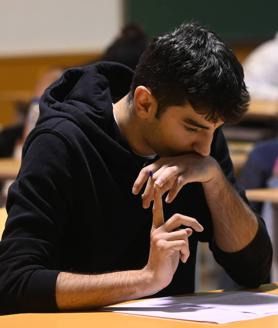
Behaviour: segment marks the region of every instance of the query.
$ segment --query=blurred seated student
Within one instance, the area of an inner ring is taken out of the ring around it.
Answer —
[[[33,99],[31,100],[29,108],[25,122],[24,127],[23,133],[21,139],[19,143],[20,148],[22,148],[23,142],[24,144],[26,138],[35,126],[36,123],[39,116],[39,100],[46,88],[59,78],[62,74],[62,69],[58,68],[52,68],[52,69],[46,72],[38,81],[35,87],[33,95]]]
[[[251,99],[264,100],[269,100],[278,101],[278,31],[275,37],[267,42],[263,43],[254,50],[247,58],[243,64],[245,75],[245,81],[251,96]]]
[[[53,69],[48,72],[38,81],[33,94],[33,99],[29,102],[18,101],[15,105],[15,110],[17,114],[16,122],[14,124],[4,127],[0,131],[0,158],[16,157],[15,154],[19,152],[15,149],[22,144],[28,134],[34,126],[36,122],[38,114],[38,102],[40,97],[43,93],[46,87],[47,87],[59,77],[62,73],[62,69]]]
[[[34,94],[33,98],[28,106],[25,110],[23,114],[23,118],[19,124],[5,128],[0,134],[0,157],[10,157],[21,161],[21,157],[22,149],[24,142],[28,135],[35,126],[36,123],[39,116],[39,100],[44,91],[49,85],[60,77],[62,73],[62,69],[53,69],[46,73],[38,82],[34,90]],[[5,205],[7,197],[9,187],[13,181],[11,178],[0,185],[1,190],[0,199],[0,205],[1,207]]]
[[[1,129],[0,134],[0,158],[7,158],[12,157],[15,146],[18,139],[18,135],[22,135],[24,129],[24,125],[22,123],[18,123],[13,125],[6,128]],[[3,192],[1,192],[0,197],[0,207],[4,207],[6,200],[6,196],[4,196]],[[4,191],[2,189],[5,184],[3,181],[0,181],[0,190]]]
[[[245,75],[245,81],[251,95],[251,99],[258,100],[263,100],[278,101],[278,32],[273,39],[259,45],[247,58],[243,64]],[[263,188],[267,187],[267,183],[272,174],[273,169],[276,157],[278,156],[278,138],[274,138],[257,144],[254,149],[250,154],[239,178],[239,182],[247,189]],[[261,212],[262,208],[262,203],[254,203],[253,206],[257,211]]]
[[[129,67],[134,71],[141,55],[146,48],[148,44],[149,40],[147,36],[143,30],[137,24],[132,23],[125,26],[122,30],[120,34],[114,41],[106,50],[100,60],[105,61],[111,61],[120,63],[125,65]]]
[[[22,136],[24,128],[24,124],[29,108],[29,103],[28,103],[21,101],[17,101],[15,104],[15,108],[16,118],[14,124],[7,126],[1,127],[0,130],[0,158],[12,157],[15,146],[20,137]]]
[[[278,138],[274,138],[257,144],[253,150],[249,155],[248,159],[241,173],[238,182],[246,189],[252,189],[265,188],[278,187],[277,183],[278,179],[273,179],[274,176],[278,177]],[[259,202],[252,202],[251,204],[258,214],[262,215],[264,219],[274,246],[273,262],[271,274],[271,282],[278,274],[277,267],[277,258],[278,254],[277,245],[277,227],[277,220],[274,216],[274,210],[277,214],[277,206],[275,210],[272,203],[265,202],[267,203]]]
[[[7,127],[2,128],[0,131],[0,158],[4,158],[11,157],[13,156],[13,152],[17,141],[18,141],[19,135],[20,137],[23,133],[24,128],[24,124],[20,122]]]
[[[268,181],[272,175],[275,162],[276,158],[278,158],[278,138],[274,138],[257,144],[254,149],[250,153],[246,163],[242,170],[239,178],[239,182],[245,189],[249,189],[266,188]],[[262,210],[262,203],[255,202],[252,205],[260,214]]]
[[[0,158],[8,158],[13,157],[15,147],[18,141],[20,136],[22,136],[24,128],[24,122],[27,115],[29,104],[24,102],[19,101],[15,103],[16,119],[14,124],[6,127],[0,128]],[[5,204],[5,198],[1,192],[0,194],[0,207],[3,207]],[[0,181],[0,191],[5,183],[3,181]]]

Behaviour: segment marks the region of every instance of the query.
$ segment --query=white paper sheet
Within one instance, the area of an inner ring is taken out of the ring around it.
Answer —
[[[130,303],[120,304],[106,308],[105,310],[110,311],[138,315],[159,317],[186,320],[220,323],[227,323],[237,321],[253,319],[270,315],[278,315],[278,296],[263,293],[243,292],[226,292],[224,293],[213,293],[202,296],[189,296],[156,298],[143,300]]]

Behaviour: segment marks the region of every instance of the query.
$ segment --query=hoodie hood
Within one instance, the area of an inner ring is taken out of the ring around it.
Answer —
[[[126,95],[129,91],[133,75],[133,71],[124,65],[108,62],[99,62],[99,63],[83,67],[68,69],[62,76],[62,77],[49,87],[46,90],[40,101],[40,117],[36,126],[44,125],[47,120],[55,118],[64,118],[72,121],[86,130],[98,126],[105,131],[109,130],[110,126],[108,126],[111,122],[113,117],[112,104],[116,102]]]
[[[45,92],[40,101],[40,116],[35,129],[32,132],[29,141],[42,131],[47,131],[51,127],[56,126],[57,123],[64,120],[70,121],[76,125],[85,134],[97,151],[104,159],[112,165],[116,166],[115,162],[119,162],[122,168],[130,165],[130,161],[140,166],[147,161],[143,158],[132,151],[124,137],[119,130],[114,118],[113,111],[113,104],[128,94],[133,76],[133,71],[121,64],[106,62],[99,62],[99,63],[83,67],[70,69],[65,72],[60,79],[50,86]],[[67,136],[70,132],[66,132]]]

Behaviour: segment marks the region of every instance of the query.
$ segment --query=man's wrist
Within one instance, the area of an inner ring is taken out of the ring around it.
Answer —
[[[217,161],[212,157],[209,157],[208,160],[209,161],[207,165],[208,165],[209,175],[210,176],[208,180],[204,182],[203,181],[203,186],[207,188],[214,187],[216,183],[218,184],[220,179],[221,180],[222,180],[224,176],[221,168]]]
[[[162,289],[166,287],[159,284],[159,282],[156,278],[153,272],[147,268],[147,266],[141,270],[139,274],[141,275],[142,279],[142,286],[139,286],[140,290],[140,291],[144,293],[144,295],[139,297],[152,295],[158,292]]]

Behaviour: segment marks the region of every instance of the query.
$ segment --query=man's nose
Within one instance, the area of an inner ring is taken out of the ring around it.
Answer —
[[[211,146],[213,135],[214,134],[212,134],[204,136],[202,139],[201,139],[195,142],[193,146],[193,150],[197,153],[204,157],[209,156],[211,151]]]

